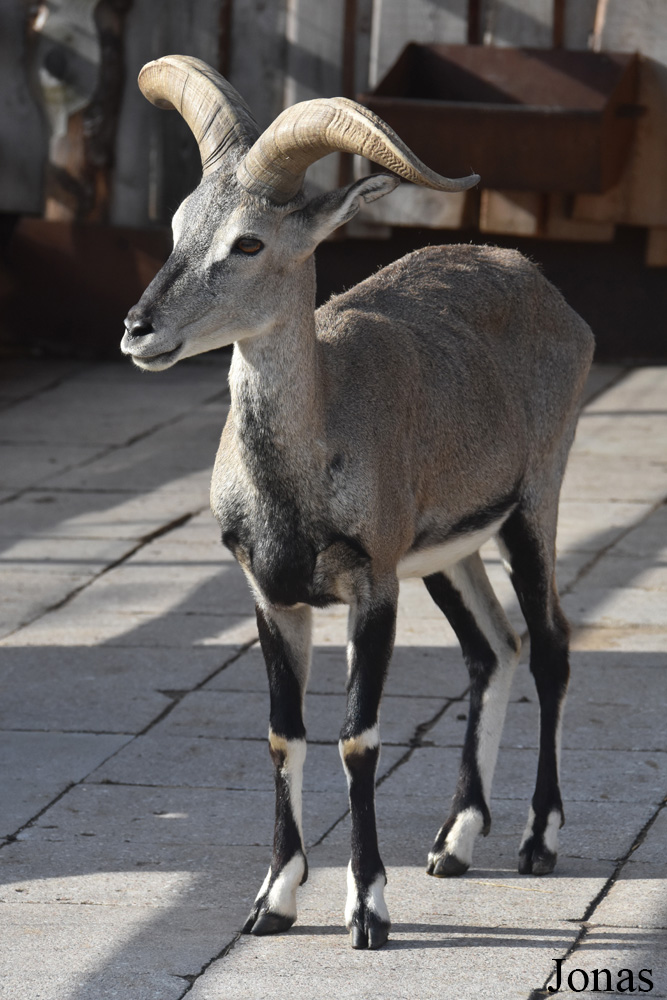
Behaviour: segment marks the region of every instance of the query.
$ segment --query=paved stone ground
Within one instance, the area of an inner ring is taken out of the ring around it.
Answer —
[[[207,506],[208,479],[227,400],[224,360],[212,357],[151,378],[122,365],[10,362],[0,385],[0,575],[0,746],[3,759],[0,810],[0,993],[11,1000],[178,1000],[264,1000],[297,996],[315,1000],[444,1000],[548,997],[557,958],[563,959],[564,983],[573,969],[608,968],[620,996],[630,991],[618,970],[633,970],[635,991],[648,990],[637,974],[651,968],[652,997],[667,997],[667,839],[665,723],[667,704],[667,369],[596,369],[567,477],[562,505],[560,583],[574,632],[573,676],[565,729],[562,766],[567,819],[557,873],[542,879],[518,876],[514,867],[536,768],[536,697],[524,662],[517,673],[497,772],[492,834],[479,844],[473,868],[461,880],[434,880],[423,874],[426,854],[453,790],[466,713],[466,676],[451,633],[420,584],[403,587],[397,645],[384,705],[378,809],[393,928],[390,944],[378,953],[353,952],[342,927],[347,853],[346,789],[335,745],[343,708],[345,622],[341,611],[319,614],[308,716],[309,738],[304,810],[312,873],[300,896],[299,922],[285,937],[239,938],[239,929],[268,865],[272,820],[272,774],[266,746],[267,696],[246,582],[220,546]],[[496,553],[489,548],[490,572],[515,621],[518,611]],[[570,990],[592,998],[594,982],[575,972]]]

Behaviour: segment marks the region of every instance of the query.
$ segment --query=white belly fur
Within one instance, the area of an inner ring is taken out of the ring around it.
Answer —
[[[445,570],[478,550],[487,540],[495,535],[505,521],[506,516],[490,524],[486,528],[460,535],[450,541],[431,547],[407,553],[398,563],[397,572],[399,579],[412,578],[421,578]]]

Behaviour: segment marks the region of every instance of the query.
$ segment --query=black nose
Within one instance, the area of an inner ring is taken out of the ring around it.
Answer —
[[[144,315],[140,314],[134,310],[130,310],[124,322],[125,327],[128,333],[133,337],[139,338],[154,332],[154,327],[148,318]]]

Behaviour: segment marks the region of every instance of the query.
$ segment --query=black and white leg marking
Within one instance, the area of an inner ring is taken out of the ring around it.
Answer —
[[[559,768],[562,714],[569,678],[569,627],[560,607],[554,575],[555,551],[555,512],[551,506],[543,515],[519,509],[512,514],[502,529],[500,537],[511,567],[511,576],[530,634],[530,668],[536,684],[540,708],[540,737],[536,786],[519,853],[519,873],[541,875],[551,872],[556,865],[558,846],[558,830],[565,820],[559,783]]]
[[[273,851],[271,865],[243,929],[244,933],[263,935],[287,930],[296,920],[296,892],[299,885],[306,881],[308,871],[302,832],[302,778],[306,749],[305,730],[303,722],[303,699],[308,677],[310,656],[311,608],[303,606],[285,611],[263,608],[258,605],[256,610],[259,634],[268,674],[270,694],[269,748],[274,767],[276,803]]]
[[[471,680],[469,716],[457,786],[448,817],[438,833],[428,859],[427,873],[438,877],[460,875],[466,871],[472,862],[474,843],[480,833],[486,835],[490,828],[490,793],[512,680],[520,649],[520,641],[512,629],[491,587],[479,554],[475,553],[446,571],[426,577],[424,581],[431,595],[448,619],[460,642]]]
[[[378,848],[375,809],[375,776],[380,750],[378,716],[383,686],[393,647],[398,589],[397,581],[394,577],[369,597],[355,602],[351,605],[348,650],[348,696],[345,720],[340,735],[340,752],[348,782],[351,817],[351,858],[348,869],[348,885],[345,919],[353,948],[379,948],[387,941],[391,921],[384,899],[385,871]]]

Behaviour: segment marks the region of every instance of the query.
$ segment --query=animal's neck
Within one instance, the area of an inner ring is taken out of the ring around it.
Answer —
[[[319,385],[314,313],[315,299],[314,263],[308,261],[292,296],[286,293],[286,308],[270,332],[235,343],[230,375],[231,401],[231,415],[241,448],[249,461],[254,453],[260,461],[269,461],[269,453],[280,460],[281,464],[301,463],[308,454],[312,456],[320,450],[313,444],[321,439],[322,421],[322,393]]]

